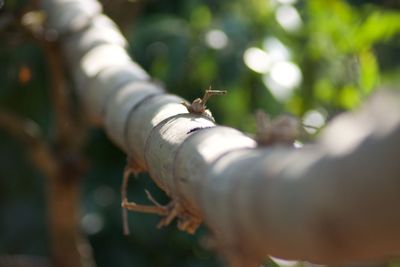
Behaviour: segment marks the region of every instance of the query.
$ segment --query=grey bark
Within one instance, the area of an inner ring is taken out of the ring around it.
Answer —
[[[400,94],[382,91],[357,112],[341,115],[329,125],[316,143],[298,149],[282,146],[258,148],[254,140],[234,129],[217,125],[207,117],[189,114],[178,96],[166,94],[161,86],[150,81],[149,75],[129,57],[125,49],[126,41],[119,32],[117,26],[101,13],[101,6],[94,0],[46,0],[43,5],[48,15],[48,26],[58,32],[63,44],[64,52],[76,82],[78,93],[93,123],[104,128],[111,139],[143,168],[147,169],[154,180],[170,197],[179,202],[191,215],[204,220],[216,237],[219,251],[226,255],[237,255],[241,258],[260,259],[268,255],[291,259],[299,259],[323,263],[359,262],[387,259],[400,255],[400,163]]]

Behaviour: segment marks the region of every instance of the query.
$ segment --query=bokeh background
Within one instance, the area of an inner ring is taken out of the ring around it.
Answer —
[[[400,87],[400,3],[396,0],[367,1],[357,0],[202,0],[130,0],[103,0],[104,10],[120,27],[129,42],[129,51],[132,57],[171,92],[190,100],[202,95],[205,88],[228,90],[227,96],[212,98],[208,105],[218,122],[251,133],[255,131],[254,110],[262,109],[272,116],[284,113],[291,113],[311,126],[322,127],[331,118],[339,113],[356,108],[377,88],[386,87],[397,91]],[[91,128],[84,152],[88,162],[88,169],[82,180],[81,217],[80,223],[92,246],[97,266],[161,266],[223,266],[213,254],[201,247],[207,232],[203,227],[193,236],[179,232],[173,224],[164,229],[156,230],[157,216],[142,214],[129,214],[131,236],[123,237],[120,204],[120,188],[125,157],[107,138],[101,129]],[[42,129],[46,138],[51,140],[54,134],[54,115],[49,96],[50,74],[43,49],[21,29],[21,20],[23,14],[34,7],[36,1],[8,0],[0,7],[0,107],[32,120]],[[49,245],[46,205],[46,179],[35,168],[27,156],[26,147],[0,128],[0,255],[26,255],[49,256]],[[144,189],[148,189],[163,204],[169,200],[154,185],[144,173],[136,179],[131,179],[129,187],[129,199],[142,203],[147,202]],[[312,140],[317,133],[310,128],[302,140]],[[286,266],[293,263],[266,262],[266,266]],[[400,263],[390,262],[381,266],[399,267]]]

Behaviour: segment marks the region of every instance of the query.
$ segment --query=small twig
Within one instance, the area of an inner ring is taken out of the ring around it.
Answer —
[[[148,190],[145,190],[145,192],[147,196],[147,197],[155,206],[159,207],[163,207],[164,206],[160,204],[156,201]]]
[[[132,211],[145,213],[156,214],[161,216],[165,216],[168,215],[168,210],[164,207],[160,206],[148,205],[143,205],[137,204],[134,202],[127,202],[126,198],[122,203],[122,205],[121,205],[124,209]]]
[[[121,199],[123,204],[127,199],[126,194],[128,185],[129,177],[131,173],[131,172],[130,168],[126,168],[129,166],[127,165],[124,170],[123,176],[123,180],[121,188]],[[123,231],[124,235],[129,235],[128,218],[126,207],[122,209],[122,213]]]
[[[123,179],[121,187],[121,199],[122,213],[123,231],[124,235],[129,235],[129,231],[128,218],[127,209],[124,205],[128,203],[127,196],[127,190],[130,176],[133,175],[136,177],[139,173],[143,171],[135,162],[131,157],[127,157],[127,163],[125,167],[123,175]]]
[[[225,90],[213,90],[212,91],[211,86],[210,86],[208,90],[206,90],[204,95],[202,101],[204,105],[205,106],[208,100],[211,96],[222,95],[224,95],[228,92]]]
[[[166,205],[162,205],[157,202],[147,190],[145,190],[147,196],[150,202],[151,202],[155,205],[143,205],[137,204],[133,202],[128,202],[126,198],[123,200],[121,205],[124,210],[146,213],[154,214],[165,217],[158,223],[157,228],[161,228],[167,226],[176,218],[178,218],[178,228],[183,231],[193,234],[197,229],[201,223],[201,219],[191,214],[180,204],[179,200],[174,199],[170,203]]]
[[[131,175],[137,176],[136,175],[144,170],[130,157],[128,157],[126,166],[125,166],[121,188],[121,203],[122,211],[123,231],[124,235],[129,235],[128,216],[128,211],[140,212],[145,213],[155,214],[163,217],[156,227],[159,228],[169,225],[175,218],[178,218],[178,228],[183,231],[186,231],[190,233],[194,233],[200,224],[201,220],[187,211],[180,203],[178,199],[173,199],[168,205],[163,205],[156,201],[149,191],[145,190],[146,195],[148,199],[153,205],[144,205],[133,202],[129,202],[127,196],[127,191],[129,179]]]
[[[180,213],[181,215],[182,210],[181,206],[179,203],[179,202],[173,200],[166,206],[166,210],[168,211],[165,217],[161,220],[157,226],[157,228],[161,228],[165,226],[168,226]]]
[[[202,99],[201,98],[197,98],[190,104],[186,102],[182,102],[183,105],[187,108],[189,112],[193,114],[210,116],[213,117],[209,114],[207,114],[206,104],[209,99],[211,96],[220,95],[224,95],[228,92],[224,90],[212,90],[210,85],[210,89],[206,90],[204,95]]]
[[[159,204],[151,195],[146,189],[145,191],[148,198],[154,205],[145,205],[137,204],[134,202],[128,202],[126,198],[123,199],[121,204],[122,208],[126,211],[127,210],[138,212],[156,214],[161,216],[165,216],[157,226],[159,228],[160,228],[169,224],[177,215],[179,213],[177,209],[174,201],[173,201],[169,204],[164,206],[164,205]]]

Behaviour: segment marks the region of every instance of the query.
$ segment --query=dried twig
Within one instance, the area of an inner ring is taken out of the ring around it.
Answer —
[[[160,205],[146,189],[145,191],[148,199],[154,205],[147,205],[137,204],[134,202],[129,202],[124,194],[121,205],[125,213],[127,210],[137,212],[155,214],[163,217],[157,226],[157,228],[161,228],[168,225],[176,218],[178,218],[178,228],[183,231],[194,233],[198,227],[201,223],[201,219],[193,215],[184,208],[178,200],[174,199],[169,204],[165,205]],[[124,233],[129,235],[129,230],[127,224],[124,216]],[[124,181],[126,178],[124,176]]]
[[[202,99],[201,98],[197,98],[190,104],[186,102],[182,102],[183,105],[187,108],[190,113],[199,115],[203,115],[210,118],[210,119],[214,120],[210,111],[206,109],[206,104],[208,100],[211,96],[220,95],[224,95],[228,92],[224,90],[212,90],[210,85],[209,90],[206,90]]]
[[[123,179],[121,187],[121,199],[122,215],[123,231],[124,235],[129,235],[128,217],[127,210],[128,208],[125,206],[129,203],[127,199],[127,190],[130,176],[133,175],[136,177],[140,172],[145,171],[140,167],[138,166],[134,160],[130,157],[128,157],[127,160],[123,175]]]

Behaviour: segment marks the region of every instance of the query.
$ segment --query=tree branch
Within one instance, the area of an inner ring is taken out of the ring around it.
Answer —
[[[28,119],[23,119],[12,113],[6,110],[0,109],[0,128],[2,128],[15,138],[28,147],[29,154],[32,161],[35,165],[45,176],[49,177],[53,177],[57,171],[58,165],[50,148],[45,140],[44,140],[39,127],[36,123]]]
[[[64,1],[53,0],[46,10],[54,27],[68,35],[63,40],[65,54],[74,52],[78,55],[68,63],[78,82],[78,91],[92,120],[103,126],[112,140],[142,167],[148,170],[152,178],[181,208],[178,214],[178,223],[204,220],[215,235],[220,253],[227,256],[231,266],[257,262],[268,254],[290,259],[299,259],[328,263],[380,260],[398,255],[400,251],[400,214],[397,210],[400,202],[399,183],[400,164],[394,163],[400,156],[400,100],[396,94],[379,97],[358,113],[342,116],[326,130],[321,140],[315,144],[297,150],[287,146],[257,147],[255,141],[234,129],[218,126],[209,118],[194,114],[188,114],[179,97],[163,94],[159,85],[149,82],[143,70],[130,60],[124,48],[112,40],[99,43],[95,37],[90,45],[79,43],[80,38],[89,37],[90,27],[77,29],[69,21],[90,21],[100,15],[98,11],[83,11],[79,1],[68,7]],[[64,12],[69,8],[82,12]]]
[[[49,187],[48,196],[50,228],[53,250],[52,259],[54,266],[63,266],[67,267],[78,266],[94,266],[95,264],[92,257],[90,245],[82,234],[79,226],[80,198],[80,181],[85,169],[85,161],[80,153],[85,140],[86,128],[73,114],[65,78],[63,59],[58,42],[45,42],[43,47],[46,54],[49,66],[51,81],[52,102],[55,113],[55,127],[56,131],[55,138],[55,144],[59,169],[56,175],[49,177]]]
[[[81,266],[94,266],[90,246],[81,233],[79,225],[80,180],[85,168],[85,163],[81,153],[81,148],[84,143],[86,128],[82,122],[75,117],[71,105],[65,79],[63,58],[57,41],[53,37],[58,35],[43,26],[44,15],[39,11],[31,11],[22,16],[21,30],[26,33],[41,45],[47,57],[51,81],[51,92],[55,118],[55,140],[45,141],[39,134],[33,135],[27,130],[25,121],[5,113],[0,118],[9,131],[29,145],[32,156],[32,160],[45,175],[48,179],[48,191],[49,227],[52,253],[51,257],[52,265],[64,267]]]
[[[17,255],[0,255],[0,266],[3,267],[50,267],[50,265],[47,259],[40,257],[35,256]]]

